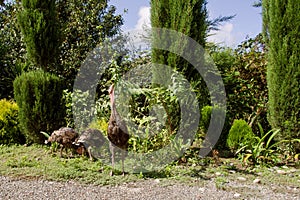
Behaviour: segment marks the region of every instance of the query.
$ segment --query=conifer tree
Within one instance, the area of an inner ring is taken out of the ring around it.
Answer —
[[[22,0],[22,10],[18,16],[18,20],[24,40],[26,45],[27,55],[29,60],[36,68],[40,68],[46,71],[51,71],[54,67],[55,61],[57,56],[59,43],[59,32],[57,16],[55,4],[55,0]]]
[[[282,137],[286,139],[291,139],[300,138],[300,86],[300,59],[299,55],[300,49],[300,6],[299,1],[291,0],[263,0],[263,18],[265,30],[264,30],[267,40],[269,49],[268,60],[267,78],[269,98],[269,121],[273,128],[280,128],[282,133]]]
[[[207,20],[208,16],[206,8],[206,0],[152,0],[151,3],[151,23],[152,27],[174,30],[190,37],[203,47],[205,47],[205,42],[209,21]],[[194,85],[198,88],[194,88],[198,93],[198,100],[201,107],[209,104],[208,92],[205,84],[199,72],[187,61],[179,55],[159,49],[152,49],[152,62],[155,63],[167,65],[184,75],[187,80],[193,85]],[[161,79],[165,78],[165,73],[161,73],[167,69],[159,69],[157,74],[154,70],[154,83],[157,79]],[[177,45],[176,42],[173,47],[179,48],[183,51],[188,51],[190,50],[188,46],[181,44],[179,40]],[[166,38],[159,41],[160,42],[170,42],[171,38]],[[204,61],[201,59],[204,55],[200,53],[198,55],[199,62]],[[154,38],[154,43],[156,37],[154,32]]]

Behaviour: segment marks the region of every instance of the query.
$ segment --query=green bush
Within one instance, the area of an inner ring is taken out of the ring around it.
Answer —
[[[211,117],[212,110],[212,106],[206,106],[202,108],[201,111],[201,115],[200,126],[202,130],[206,133],[208,129]]]
[[[63,82],[56,76],[39,70],[25,73],[15,79],[14,84],[14,93],[16,101],[19,107],[19,118],[21,127],[25,135],[28,142],[43,143],[45,139],[44,135],[39,132],[41,131],[47,132],[49,133],[56,129],[60,128],[61,126],[65,125],[64,116],[65,118],[65,107],[64,102],[62,97],[63,93]]]
[[[251,142],[255,137],[254,133],[253,133],[251,128],[247,123],[245,120],[234,120],[233,124],[229,132],[227,139],[227,144],[230,149],[235,150],[236,150],[242,147],[251,143]]]
[[[21,144],[25,143],[25,136],[20,132],[18,118],[18,107],[16,103],[12,101],[9,101],[5,99],[1,99],[3,100],[0,100],[0,144],[11,144],[16,143]]]
[[[267,119],[267,114],[268,90],[266,78],[267,64],[267,55],[265,47],[265,41],[262,35],[260,34],[253,38],[250,38],[244,41],[234,49],[222,47],[218,47],[211,50],[211,55],[222,76],[226,92],[227,116],[231,125],[234,119],[245,119],[247,123],[251,125],[253,132],[257,135],[259,135],[258,121],[261,124],[265,132],[271,129]]]
[[[214,107],[210,106],[206,106],[201,109],[201,113],[200,128],[202,133],[206,134],[208,130],[208,128],[210,124],[212,111],[215,110],[216,114],[213,120],[214,125],[219,124],[217,123],[221,121],[220,117],[225,115],[224,114],[225,110],[222,108],[216,106]],[[227,117],[226,117],[221,134],[218,139],[218,141],[215,145],[215,148],[220,150],[221,149],[226,149],[226,141],[229,129],[229,125]],[[209,139],[212,140],[214,140],[214,138]],[[222,126],[221,124],[218,126]]]

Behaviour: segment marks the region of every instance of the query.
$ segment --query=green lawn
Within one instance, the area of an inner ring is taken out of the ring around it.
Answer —
[[[146,179],[160,179],[162,184],[171,184],[175,182],[183,182],[187,184],[196,184],[204,186],[206,181],[214,181],[218,189],[228,189],[233,190],[225,183],[238,180],[238,177],[245,177],[248,184],[252,184],[253,179],[260,178],[262,183],[267,184],[274,184],[280,186],[299,187],[300,173],[299,166],[287,167],[280,168],[276,167],[269,168],[263,167],[244,167],[240,161],[233,159],[221,159],[222,165],[216,166],[211,158],[200,159],[192,164],[176,165],[168,165],[163,170],[149,173],[127,174],[123,177],[118,171],[114,177],[109,175],[111,167],[103,165],[100,161],[91,161],[86,157],[76,156],[73,158],[60,158],[58,153],[51,153],[50,148],[46,146],[33,145],[28,147],[22,146],[0,146],[0,175],[33,179],[40,178],[55,181],[65,181],[70,180],[88,184],[105,185],[113,185],[126,182],[139,181]],[[281,169],[281,173],[277,172]]]

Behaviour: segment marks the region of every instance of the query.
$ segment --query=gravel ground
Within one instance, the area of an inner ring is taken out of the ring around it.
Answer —
[[[12,199],[16,200],[31,199],[58,199],[62,200],[73,199],[89,200],[96,199],[111,199],[116,200],[133,199],[153,199],[157,200],[174,199],[202,199],[206,200],[221,199],[286,199],[291,199],[300,200],[300,192],[299,188],[273,188],[264,184],[248,185],[244,185],[239,182],[232,182],[227,184],[233,190],[223,190],[217,189],[213,180],[205,181],[205,187],[183,185],[178,183],[170,184],[167,186],[162,186],[161,181],[157,180],[147,180],[139,182],[128,183],[115,186],[105,186],[85,185],[70,181],[68,182],[55,182],[43,180],[33,180],[17,179],[8,177],[0,176],[0,200]]]

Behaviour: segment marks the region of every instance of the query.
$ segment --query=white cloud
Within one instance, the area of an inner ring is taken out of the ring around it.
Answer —
[[[233,31],[234,25],[231,23],[227,23],[219,27],[219,31],[211,31],[209,34],[208,41],[210,42],[219,43],[227,46],[231,46],[231,47],[235,45],[236,41],[236,39],[233,33]]]
[[[151,26],[150,17],[150,7],[140,7],[138,15],[139,15],[139,18],[136,25],[135,24],[135,29],[142,29],[145,27],[143,26],[149,27]]]
[[[138,48],[144,49],[148,49],[150,45],[149,46],[149,41],[147,40],[149,32],[150,28],[151,30],[150,11],[150,7],[142,6],[144,7],[140,7],[138,14],[139,17],[137,22],[133,29],[127,30],[126,32],[129,39],[129,43],[127,47],[127,48],[135,50]]]
[[[219,31],[211,31],[209,34],[208,41],[211,42],[217,43],[223,45],[233,47],[236,45],[237,35],[235,35],[233,31],[234,27],[235,26],[231,23],[225,23],[225,24],[219,27]],[[138,14],[139,18],[134,28],[135,29],[129,30],[131,36],[134,36],[134,41],[138,43],[140,43],[144,39],[140,39],[144,37],[141,37],[139,40],[139,36],[141,36],[147,34],[145,30],[146,29],[150,30],[149,29],[151,28],[150,13],[150,7],[144,6],[140,8]]]

